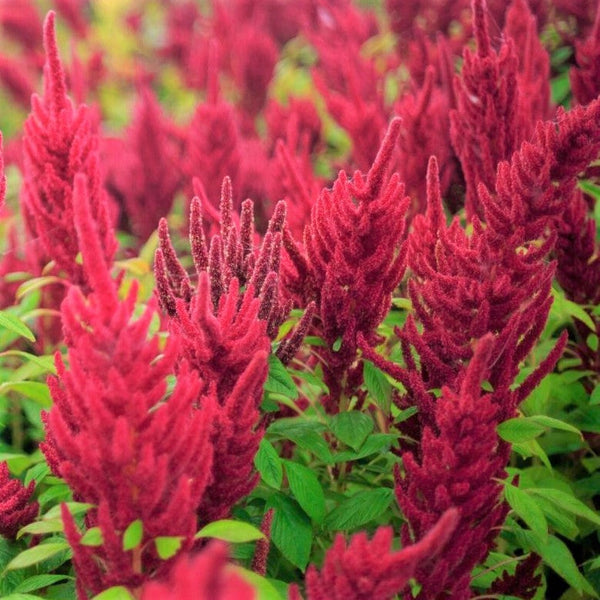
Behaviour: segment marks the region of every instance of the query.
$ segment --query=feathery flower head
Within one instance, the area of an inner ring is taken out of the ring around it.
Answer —
[[[437,555],[444,549],[454,532],[459,520],[459,512],[455,509],[449,509],[440,517],[438,521],[420,541],[396,551],[390,551],[393,534],[391,527],[379,527],[370,541],[364,531],[354,535],[347,545],[342,534],[337,535],[333,545],[326,553],[324,563],[320,572],[311,564],[306,575],[307,600],[390,600],[405,589],[409,581],[418,569],[435,564]]]
[[[85,273],[76,258],[81,249],[74,227],[73,202],[73,181],[77,173],[84,173],[88,180],[91,213],[97,224],[105,261],[110,263],[117,247],[109,217],[105,193],[103,189],[99,169],[97,147],[98,143],[97,124],[93,111],[84,105],[75,108],[66,93],[65,77],[58,53],[54,28],[54,14],[51,10],[47,15],[44,25],[44,43],[46,51],[46,59],[43,97],[32,96],[32,111],[25,124],[24,149],[24,177],[23,202],[26,219],[31,235],[39,237],[46,255],[55,261],[58,268],[64,270],[73,284],[85,287],[87,283]]]
[[[408,199],[397,174],[388,176],[401,124],[400,119],[393,119],[374,162],[366,176],[357,171],[351,180],[342,170],[331,189],[323,189],[312,209],[310,224],[305,228],[303,255],[290,239],[286,239],[286,249],[298,273],[297,281],[291,281],[291,287],[302,290],[304,304],[311,300],[315,300],[323,334],[328,346],[326,361],[327,384],[335,397],[342,393],[344,373],[356,359],[357,337],[359,333],[371,341],[375,341],[375,330],[389,310],[392,292],[404,274],[405,256],[402,246]]]
[[[37,501],[31,503],[31,497],[36,483],[32,481],[26,488],[19,480],[10,477],[8,466],[6,462],[0,462],[0,535],[9,538],[14,538],[20,528],[32,522],[37,516],[39,509],[39,505]]]
[[[119,300],[116,285],[105,265],[100,235],[92,215],[85,175],[77,174],[74,185],[74,214],[77,233],[82,244],[83,261],[92,292],[86,297],[78,287],[71,288],[61,308],[68,353],[68,366],[56,355],[57,376],[48,381],[55,405],[44,416],[46,440],[41,446],[54,473],[64,478],[78,499],[95,505],[86,518],[87,527],[100,526],[104,544],[92,550],[80,544],[80,535],[67,510],[63,512],[67,537],[74,549],[81,594],[95,594],[112,585],[138,586],[162,565],[149,541],[159,536],[183,536],[183,548],[191,545],[196,526],[196,512],[211,477],[212,449],[209,438],[216,400],[215,394],[202,394],[199,376],[185,364],[178,364],[177,382],[172,392],[168,393],[166,378],[175,374],[178,342],[172,335],[164,347],[158,335],[148,335],[156,309],[150,304],[139,319],[134,319],[136,292],[135,285],[125,300]],[[144,543],[135,551],[123,551],[122,534],[130,524],[138,519],[142,521]],[[90,552],[96,557],[88,561]]]

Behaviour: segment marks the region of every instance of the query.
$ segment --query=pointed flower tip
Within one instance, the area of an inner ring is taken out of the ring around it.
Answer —
[[[394,145],[397,141],[402,123],[403,119],[397,115],[390,121],[382,146],[383,147],[389,144]]]
[[[491,52],[491,45],[488,28],[488,12],[486,0],[472,0],[473,25],[477,46],[477,54],[481,57],[487,57]]]
[[[431,155],[428,161],[427,176],[428,179],[432,178],[439,178],[439,167],[437,159],[435,155]]]

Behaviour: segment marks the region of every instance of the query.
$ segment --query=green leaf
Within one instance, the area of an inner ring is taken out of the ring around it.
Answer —
[[[328,428],[317,420],[295,417],[293,418],[285,418],[277,420],[269,426],[267,433],[278,436],[292,441],[300,447],[310,451],[322,461],[329,464],[333,460],[329,446],[325,441],[320,434]]]
[[[29,592],[50,586],[60,581],[70,580],[72,578],[66,575],[50,574],[41,574],[30,577],[22,582],[15,588],[14,592]]]
[[[25,550],[12,559],[6,567],[6,571],[24,568],[33,565],[37,564],[61,552],[69,549],[69,544],[65,542],[54,542],[39,545]]]
[[[121,586],[116,586],[108,589],[93,597],[92,600],[135,600],[129,591],[125,587]]]
[[[65,283],[63,280],[55,276],[42,276],[31,279],[28,279],[27,281],[20,285],[15,294],[16,299],[19,300],[30,293],[47,285],[54,283]]]
[[[158,554],[161,559],[166,560],[174,556],[180,550],[184,538],[181,536],[160,536],[154,539],[155,546]]]
[[[39,356],[26,352],[18,350],[8,350],[0,353],[0,357],[5,356],[17,356],[25,360],[33,363],[42,369],[43,372],[48,372],[56,374],[56,369],[54,363],[54,356]]]
[[[301,508],[291,499],[278,493],[271,495],[267,501],[266,508],[273,508],[274,510],[271,532],[271,540],[287,560],[304,571],[309,560],[313,534],[310,520]]]
[[[334,455],[334,463],[353,461],[358,460],[376,454],[387,452],[391,446],[398,438],[397,434],[374,433],[368,436],[357,452],[351,451],[346,451],[340,452]]]
[[[561,420],[544,415],[537,415],[524,418],[528,421],[543,426],[552,428],[557,430],[561,430],[569,432],[574,433],[580,437],[582,437],[582,434],[579,429]]]
[[[325,517],[324,526],[327,530],[334,531],[341,531],[350,530],[362,526],[384,513],[387,509],[393,498],[394,494],[393,490],[386,488],[377,489],[361,491],[344,500]]]
[[[549,470],[552,470],[552,466],[547,455],[535,438],[526,442],[513,444],[513,450],[526,458],[533,456],[537,456]]]
[[[249,523],[229,519],[225,519],[210,523],[205,526],[195,535],[195,539],[203,538],[207,537],[220,539],[232,543],[244,543],[254,541],[265,537],[259,529]]]
[[[586,519],[600,526],[600,516],[579,500],[575,496],[563,491],[551,488],[531,488],[531,493],[542,496],[545,499],[553,503],[562,510]]]
[[[31,381],[9,381],[0,384],[0,394],[1,394],[7,391],[14,391],[32,400],[38,404],[43,408],[50,408],[53,402],[47,385],[43,383]]]
[[[62,532],[64,529],[62,519],[47,519],[33,522],[21,528],[18,532],[16,538],[19,539],[26,534],[37,535],[41,535],[49,533],[55,533]]]
[[[2,600],[45,600],[40,596],[34,595],[26,593],[21,593],[15,592],[3,597]]]
[[[413,307],[412,302],[409,298],[393,298],[392,301],[393,306],[407,311],[412,311]]]
[[[342,340],[343,341],[341,337],[338,337],[334,342],[332,345],[332,348],[333,352],[338,352],[341,348],[342,344]]]
[[[505,496],[508,503],[515,512],[530,528],[535,533],[543,540],[546,540],[548,536],[548,525],[545,516],[541,509],[535,501],[528,493],[511,484],[505,485]]]
[[[268,579],[257,574],[252,571],[236,565],[231,567],[231,570],[237,573],[245,580],[252,585],[257,594],[257,600],[285,600],[286,596],[282,596]]]
[[[51,502],[54,505],[63,501],[67,501],[72,497],[72,493],[69,487],[65,483],[51,484],[51,486],[39,495],[38,501],[41,506],[44,506]],[[47,512],[42,518],[55,518],[60,517],[60,511],[57,506],[53,506],[48,512],[54,510],[56,514],[50,514],[49,517]],[[46,481],[48,481],[47,477]]]
[[[268,358],[269,370],[267,379],[264,388],[267,391],[281,394],[294,400],[298,398],[298,391],[292,378],[281,361],[274,354],[270,354]]]
[[[32,342],[37,341],[31,330],[16,316],[6,311],[0,311],[0,326]]]
[[[123,550],[126,551],[131,550],[137,547],[141,544],[143,536],[143,522],[139,519],[135,519],[126,529],[123,535]]]
[[[104,541],[102,532],[100,527],[92,527],[85,532],[80,541],[81,545],[91,546],[93,547],[102,545]]]
[[[311,452],[321,460],[328,464],[333,462],[333,458],[329,446],[321,436],[316,431],[308,431],[301,434],[288,433],[287,437],[300,447]]]
[[[44,461],[43,461],[29,468],[25,476],[24,482],[24,486],[27,487],[31,481],[35,481],[36,485],[43,481],[50,471],[48,464]]]
[[[285,460],[285,467],[290,489],[303,510],[317,523],[321,523],[325,514],[325,499],[322,487],[313,471],[306,467],[297,463]]]
[[[349,411],[340,413],[331,418],[329,427],[338,439],[355,450],[359,449],[373,429],[373,422],[371,417],[358,411]]]
[[[84,513],[95,506],[92,504],[76,502],[65,502],[66,506],[73,516],[74,516]],[[44,520],[57,518],[61,516],[61,506],[57,505],[49,509],[48,512],[43,515]]]
[[[534,439],[546,431],[544,426],[528,420],[524,417],[519,417],[510,419],[498,425],[497,430],[499,436],[506,441],[512,443],[520,443],[529,441]]]
[[[554,310],[560,315],[566,315],[577,319],[584,323],[590,330],[595,331],[595,324],[590,316],[581,306],[565,297],[563,293],[553,288],[552,293],[554,300],[552,308]]]
[[[597,385],[592,392],[590,396],[590,405],[594,406],[600,404],[600,385]]]
[[[288,372],[297,378],[304,381],[309,384],[319,388],[322,391],[327,394],[329,393],[329,389],[322,379],[313,373],[308,371],[304,371],[288,368]]]
[[[282,462],[277,452],[271,443],[264,437],[260,443],[259,448],[254,459],[254,463],[262,478],[268,485],[276,489],[280,489],[283,477],[283,473]]]
[[[364,360],[363,372],[364,376],[365,384],[369,393],[373,398],[378,406],[385,414],[389,414],[391,399],[391,393],[392,387],[388,381],[384,373],[379,369],[370,361]]]
[[[305,344],[317,347],[325,347],[327,346],[326,342],[319,337],[317,336],[305,336],[304,341]]]

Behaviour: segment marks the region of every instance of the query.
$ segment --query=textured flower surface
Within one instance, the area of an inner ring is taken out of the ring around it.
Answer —
[[[117,246],[102,185],[98,154],[97,114],[84,104],[76,108],[67,96],[64,71],[58,53],[54,28],[54,13],[50,11],[44,24],[44,42],[46,53],[44,97],[32,96],[32,112],[25,124],[23,208],[25,217],[31,236],[40,240],[45,259],[42,265],[49,259],[54,260],[59,269],[64,270],[72,283],[85,288],[88,284],[81,265],[77,261],[77,255],[81,251],[75,229],[73,199],[74,178],[77,173],[84,173],[88,179],[91,214],[97,225],[101,243],[102,254],[108,263],[112,259]]]
[[[10,538],[14,538],[19,529],[33,521],[37,515],[39,510],[39,506],[37,502],[32,502],[31,497],[36,483],[32,482],[26,487],[18,480],[10,477],[8,466],[5,462],[0,462],[0,535]]]
[[[87,527],[100,526],[104,542],[97,550],[80,544],[81,536],[67,510],[63,510],[67,537],[74,548],[80,598],[84,598],[112,585],[123,584],[136,587],[161,565],[149,541],[159,536],[182,536],[188,547],[196,530],[196,510],[211,479],[212,447],[209,439],[216,400],[213,390],[201,394],[199,377],[185,365],[180,365],[175,388],[168,394],[166,378],[174,374],[178,341],[172,336],[164,349],[157,334],[148,336],[154,310],[151,305],[135,320],[136,288],[132,288],[125,300],[118,299],[116,286],[103,262],[101,242],[91,215],[85,176],[79,174],[75,180],[74,203],[76,226],[83,252],[83,264],[93,291],[86,297],[77,286],[70,290],[61,308],[68,353],[68,368],[58,354],[56,359],[57,377],[48,381],[55,404],[45,416],[46,438],[42,448],[54,473],[64,478],[78,499],[94,505],[86,517]],[[121,536],[130,524],[138,520],[142,521],[144,543],[131,551],[124,551]]]
[[[418,569],[425,569],[427,565],[435,564],[436,557],[450,541],[459,519],[456,509],[449,509],[420,541],[394,552],[390,549],[394,531],[388,527],[379,527],[370,541],[365,533],[355,534],[347,545],[342,535],[337,535],[334,544],[326,554],[323,566],[320,572],[311,564],[306,575],[307,600],[389,600],[406,588],[409,581]],[[291,599],[299,597],[294,589],[290,595]]]

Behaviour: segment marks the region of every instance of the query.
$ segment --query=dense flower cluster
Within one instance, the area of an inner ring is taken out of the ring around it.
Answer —
[[[5,461],[0,464],[0,535],[10,538],[14,538],[19,529],[33,521],[37,515],[39,510],[39,506],[37,502],[31,502],[31,498],[35,485],[32,481],[26,489],[19,480],[10,477],[8,466]]]
[[[390,527],[383,527],[378,529],[370,541],[364,533],[355,534],[347,546],[342,534],[337,536],[332,547],[326,554],[323,567],[320,573],[311,565],[306,575],[307,600],[342,600],[348,598],[359,600],[389,600],[407,587],[409,579],[413,578],[418,569],[431,568],[436,562],[436,555],[440,553],[449,541],[457,525],[459,515],[455,509],[449,509],[418,543],[407,546],[395,553],[390,550],[393,533]],[[290,600],[296,600],[300,597],[294,590],[290,595]]]
[[[73,202],[77,234],[84,243],[83,262],[92,291],[86,298],[77,286],[70,290],[61,308],[68,353],[68,368],[58,354],[56,360],[58,376],[49,381],[55,406],[45,415],[46,439],[42,448],[54,473],[65,479],[78,499],[94,505],[85,519],[88,527],[100,526],[104,542],[97,550],[80,544],[81,535],[68,511],[63,509],[67,537],[75,551],[74,561],[78,574],[78,587],[81,597],[98,593],[110,585],[125,584],[136,588],[161,564],[150,542],[158,536],[183,536],[188,547],[196,530],[196,512],[211,478],[212,448],[210,430],[217,400],[213,389],[202,393],[199,377],[187,366],[180,366],[176,388],[168,395],[166,378],[173,374],[177,357],[177,340],[173,336],[162,349],[158,336],[147,337],[154,310],[150,305],[137,321],[133,317],[136,299],[135,286],[124,301],[118,299],[116,286],[103,262],[102,245],[91,214],[86,177],[80,173],[75,179]],[[143,523],[143,545],[125,552],[121,536],[136,519]]]
[[[54,29],[54,13],[50,12],[44,24],[44,41],[47,59],[45,66],[45,88],[43,97],[32,96],[32,112],[25,124],[24,147],[24,163],[23,210],[31,236],[39,240],[42,247],[42,266],[49,259],[54,260],[58,268],[64,270],[73,284],[86,286],[87,282],[81,266],[76,259],[80,249],[75,229],[73,210],[73,189],[75,174],[80,173],[87,175],[92,215],[98,225],[104,259],[110,263],[116,249],[116,245],[100,171],[98,152],[97,114],[84,104],[76,108],[67,96],[64,72],[59,58]]]
[[[230,0],[117,3],[106,14],[85,0],[53,0],[73,39],[70,60],[60,59],[53,10],[43,20],[33,0],[0,0],[0,28],[7,42],[0,53],[0,85],[27,111],[22,133],[0,136],[0,232],[6,238],[0,262],[0,306],[22,305],[1,315],[0,326],[13,336],[0,351],[2,361],[29,359],[39,370],[48,365],[32,352],[54,351],[56,373],[44,384],[28,381],[28,366],[0,387],[0,444],[18,446],[17,465],[35,455],[23,473],[0,462],[0,533],[28,559],[70,545],[78,599],[86,600],[113,586],[123,586],[136,600],[256,598],[258,589],[290,583],[289,600],[365,599],[468,600],[487,582],[481,597],[537,597],[549,565],[577,591],[589,591],[575,564],[561,571],[538,538],[547,528],[554,543],[586,533],[556,520],[535,493],[539,474],[518,480],[504,423],[529,423],[532,434],[514,448],[526,458],[531,451],[552,467],[558,453],[545,429],[578,438],[568,450],[569,469],[586,473],[572,500],[573,515],[590,520],[598,443],[596,415],[600,365],[600,248],[598,236],[600,129],[600,7],[596,0],[382,0],[375,11],[351,0]],[[546,390],[530,395],[547,374],[562,375],[578,379],[555,417],[530,414],[545,402]],[[60,315],[62,331],[38,321],[33,338],[23,322]],[[113,48],[101,47],[111,18],[121,19]],[[256,541],[233,551],[209,536]],[[505,485],[510,474],[511,487],[526,501],[519,507]],[[597,394],[585,414],[582,392]],[[22,591],[0,580],[0,594]],[[20,286],[24,269],[38,279]],[[18,570],[11,554],[1,569]],[[115,111],[114,90],[125,95]],[[130,105],[128,125],[118,113]]]
[[[349,370],[356,358],[358,335],[363,335],[370,343],[377,339],[375,330],[389,309],[391,294],[403,277],[405,253],[401,245],[404,238],[405,216],[408,204],[404,188],[397,175],[389,176],[389,169],[400,126],[400,119],[394,119],[391,124],[375,160],[366,177],[358,170],[350,181],[345,172],[341,171],[331,189],[323,189],[312,210],[310,223],[306,227],[304,241],[304,257],[291,243],[287,246],[298,276],[287,285],[290,289],[298,288],[302,304],[315,300],[320,319],[322,335],[327,344],[325,380],[335,402],[344,393],[352,393],[355,384],[345,382]]]

